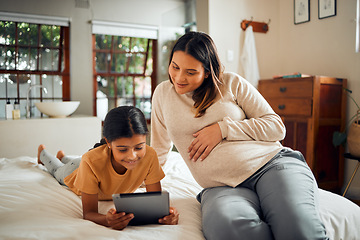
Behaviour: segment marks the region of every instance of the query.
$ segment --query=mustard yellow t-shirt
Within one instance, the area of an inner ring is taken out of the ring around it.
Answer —
[[[111,161],[111,151],[106,144],[89,151],[82,156],[80,167],[64,179],[65,184],[75,193],[80,196],[82,192],[89,194],[98,194],[98,200],[112,200],[112,194],[121,193],[129,193],[134,192],[144,181],[146,185],[153,184],[160,181],[165,175],[159,164],[157,155],[154,149],[147,145],[145,156],[133,170],[127,170],[125,174],[121,175],[114,170]]]

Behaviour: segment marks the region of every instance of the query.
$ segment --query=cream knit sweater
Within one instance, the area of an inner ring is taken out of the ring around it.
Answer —
[[[221,87],[222,96],[211,107],[207,109],[205,115],[196,119],[193,106],[192,93],[178,95],[169,80],[159,84],[154,93],[152,101],[151,128],[151,146],[156,150],[161,164],[165,163],[168,154],[174,144],[186,163],[196,181],[204,188],[227,185],[234,187],[243,182],[265,164],[284,147],[278,142],[285,137],[285,127],[280,117],[275,113],[267,102],[251,84],[237,74],[231,73],[224,73],[224,83]],[[192,134],[205,127],[218,122],[220,127],[223,139],[210,153],[203,161],[190,162],[187,149],[194,138]]]

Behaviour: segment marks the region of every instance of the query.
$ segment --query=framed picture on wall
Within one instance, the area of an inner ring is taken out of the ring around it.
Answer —
[[[318,18],[321,19],[334,16],[336,15],[336,0],[318,0]]]
[[[303,23],[310,21],[310,0],[294,0],[294,24],[298,24]]]

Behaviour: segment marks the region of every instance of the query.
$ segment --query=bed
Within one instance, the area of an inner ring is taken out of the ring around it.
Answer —
[[[179,225],[163,225],[130,226],[121,231],[113,230],[82,219],[81,199],[65,187],[58,184],[56,180],[50,175],[42,165],[38,165],[35,157],[0,158],[0,239],[110,239],[154,239],[159,240],[163,239],[196,240],[204,239],[201,229],[201,218],[200,205],[194,197],[202,188],[195,182],[185,164],[178,153],[172,152],[169,161],[163,166],[166,176],[162,181],[163,190],[170,192],[171,205],[177,208],[180,214]],[[340,196],[320,189],[321,216],[331,240],[351,240],[360,239],[360,207]],[[100,212],[105,213],[113,205],[112,201],[100,201],[99,206]],[[145,191],[142,187],[137,191]]]

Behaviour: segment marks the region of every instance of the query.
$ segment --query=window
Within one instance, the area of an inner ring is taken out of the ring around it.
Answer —
[[[20,104],[21,116],[26,116],[26,111],[25,109],[27,96],[29,96],[32,116],[38,117],[42,115],[34,106],[34,102],[41,101],[47,101],[70,100],[69,54],[69,27],[65,26],[43,24],[0,20],[0,118],[5,118],[5,105],[8,98],[12,104],[17,100]],[[29,88],[34,85],[41,85],[47,89],[47,93],[36,87]]]
[[[136,106],[144,112],[146,119],[150,120],[152,86],[155,87],[155,76],[156,71],[155,67],[156,57],[156,47],[157,41],[153,39],[135,37],[119,36],[100,34],[93,34],[93,41],[94,71],[95,101],[94,114],[103,119],[108,111],[115,107],[123,105],[129,105]]]

